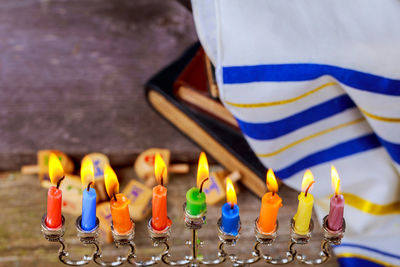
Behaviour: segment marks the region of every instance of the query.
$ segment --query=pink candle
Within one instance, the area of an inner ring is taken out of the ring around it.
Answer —
[[[332,185],[335,191],[335,195],[331,197],[330,202],[330,209],[329,214],[327,220],[327,225],[330,230],[334,231],[338,231],[342,229],[343,223],[344,200],[344,199],[343,195],[339,194],[340,184],[340,179],[337,172],[335,167],[331,165],[331,173]]]
[[[340,195],[334,195],[330,200],[330,209],[327,221],[328,227],[329,229],[333,231],[337,231],[341,229],[342,228],[343,220],[344,203],[344,199],[343,195],[338,194]]]

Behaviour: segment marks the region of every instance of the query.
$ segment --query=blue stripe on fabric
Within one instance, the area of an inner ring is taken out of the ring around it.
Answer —
[[[301,64],[279,64],[263,65],[241,66],[231,66],[223,67],[223,83],[228,84],[232,84],[256,82],[276,82],[303,81],[312,80],[320,77],[324,75],[329,75],[335,78],[340,82],[351,87],[361,90],[376,93],[399,96],[400,94],[400,80],[392,79],[376,75],[345,68],[329,65],[306,63]]]
[[[358,248],[366,250],[380,254],[384,255],[385,256],[395,258],[400,260],[400,255],[397,255],[386,252],[373,248],[362,245],[349,243],[343,243],[341,244],[333,247],[351,247]]]
[[[298,172],[319,164],[331,161],[336,159],[341,158],[361,152],[376,148],[381,145],[376,135],[374,134],[370,134],[360,137],[344,142],[338,144],[326,149],[317,152],[309,155],[280,170],[275,171],[276,176],[282,179],[286,179],[290,177]]]
[[[400,144],[393,143],[386,140],[378,136],[379,140],[386,149],[389,154],[394,161],[399,164],[400,164]]]
[[[357,258],[339,257],[338,260],[340,266],[343,267],[380,267],[385,266],[365,259]]]
[[[280,120],[266,123],[255,123],[247,122],[237,119],[239,126],[244,134],[254,139],[263,140],[273,139],[284,135],[303,127],[326,118],[355,107],[355,105],[348,95],[342,95],[312,107],[293,115]]]

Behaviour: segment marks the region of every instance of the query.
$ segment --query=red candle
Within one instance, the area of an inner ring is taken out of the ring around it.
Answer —
[[[47,227],[52,228],[57,228],[61,226],[62,222],[62,216],[61,212],[62,202],[62,191],[54,186],[51,186],[48,191],[47,206],[47,212],[46,223]]]
[[[340,184],[340,179],[337,172],[335,167],[331,165],[331,173],[332,185],[335,190],[335,195],[331,197],[330,202],[330,209],[327,221],[327,225],[330,230],[334,231],[338,231],[342,229],[343,223],[344,200],[344,199],[343,195],[339,194]]]
[[[160,185],[158,185],[153,188],[152,209],[152,219],[151,223],[153,228],[158,231],[164,230],[166,227],[171,225],[171,221],[169,219],[167,215],[167,188],[163,186],[163,182],[165,177],[167,177],[167,169],[165,163],[159,153],[156,153],[155,156],[154,171],[155,169],[155,176]]]
[[[53,186],[49,188],[48,192],[47,205],[47,214],[45,222],[48,228],[59,228],[62,224],[62,215],[61,211],[62,205],[62,192],[59,188],[60,183],[64,177],[64,171],[60,161],[57,156],[53,153],[51,153],[49,159],[49,173],[50,179],[53,184],[57,184],[57,187]]]

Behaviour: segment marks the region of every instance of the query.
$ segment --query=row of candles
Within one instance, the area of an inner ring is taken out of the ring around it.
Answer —
[[[117,176],[112,168],[108,164],[104,170],[106,191],[110,198],[110,208],[114,230],[120,234],[128,233],[134,227],[129,212],[129,199],[119,191],[119,185]],[[152,209],[152,218],[151,223],[153,230],[162,232],[172,225],[167,213],[167,190],[163,182],[167,174],[167,168],[161,156],[157,153],[155,157],[155,176],[159,184],[153,188]],[[52,183],[56,185],[51,187],[48,192],[46,224],[48,228],[56,229],[62,226],[62,193],[59,186],[65,176],[61,163],[55,154],[51,154],[49,158],[49,175]],[[272,169],[268,169],[266,180],[268,191],[262,198],[260,211],[257,223],[258,230],[265,235],[275,232],[278,212],[282,205],[282,200],[278,194],[278,184]],[[88,159],[83,161],[81,168],[81,180],[84,187],[82,201],[81,227],[84,231],[91,232],[96,228],[96,192],[94,188],[94,170],[92,161]],[[190,189],[186,192],[186,212],[191,216],[202,216],[206,211],[206,196],[202,189],[209,176],[208,162],[205,153],[201,152],[199,160],[197,174],[197,186]],[[297,212],[293,218],[295,223],[294,229],[297,234],[303,235],[308,234],[312,213],[314,198],[310,191],[314,183],[314,178],[310,170],[306,170],[302,183],[302,191],[298,197],[299,202]],[[239,209],[233,183],[228,177],[226,182],[227,202],[222,206],[221,227],[226,234],[237,236],[240,225]],[[342,230],[344,202],[343,195],[339,194],[340,180],[338,174],[334,166],[331,166],[331,173],[332,185],[335,191],[330,200],[330,209],[327,221],[328,229],[335,232]]]

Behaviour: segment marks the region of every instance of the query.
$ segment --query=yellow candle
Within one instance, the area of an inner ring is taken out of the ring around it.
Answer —
[[[314,182],[314,178],[310,170],[307,170],[304,175],[302,183],[302,191],[298,197],[299,202],[297,212],[293,218],[295,222],[294,229],[297,234],[304,235],[308,233],[309,231],[310,220],[311,220],[314,198],[312,194],[308,192],[310,188]]]

